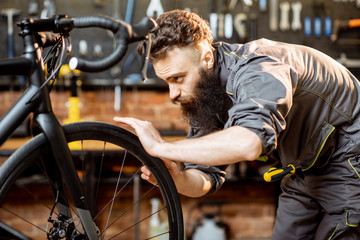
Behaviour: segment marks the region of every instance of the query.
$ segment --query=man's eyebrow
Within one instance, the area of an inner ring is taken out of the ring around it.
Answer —
[[[184,72],[177,72],[173,73],[165,78],[165,79],[163,80],[168,81],[173,78],[186,75],[186,74],[185,70]]]

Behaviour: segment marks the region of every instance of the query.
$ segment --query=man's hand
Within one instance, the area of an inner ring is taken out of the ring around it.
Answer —
[[[117,122],[126,124],[133,128],[139,138],[141,143],[146,151],[152,156],[156,156],[156,148],[157,146],[165,141],[166,140],[162,139],[160,134],[154,127],[151,122],[146,121],[142,121],[138,119],[126,117],[114,117],[113,120]]]
[[[186,196],[193,197],[200,197],[206,194],[210,190],[212,185],[211,181],[207,175],[199,170],[195,169],[181,170],[176,163],[176,162],[168,160],[163,160],[164,163],[172,177],[178,192]],[[143,166],[141,169],[142,173],[141,175],[142,179],[146,180],[152,184],[157,185],[156,181],[147,167]]]
[[[208,175],[200,170],[194,169],[181,170],[175,161],[184,162],[194,156],[198,159],[197,154],[185,149],[193,149],[193,143],[186,141],[186,146],[179,145],[179,151],[174,152],[168,149],[162,147],[171,143],[164,140],[150,122],[140,120],[126,117],[114,117],[114,121],[128,125],[134,129],[144,148],[150,155],[161,158],[172,177],[179,193],[191,197],[199,197],[209,192],[211,188],[212,183]],[[141,169],[142,172],[141,177],[156,186],[156,181],[147,167],[143,166]],[[200,157],[200,159],[208,159],[205,157]],[[205,150],[200,152],[206,152]],[[164,155],[168,154],[168,156]]]
[[[164,163],[172,177],[175,183],[176,184],[180,182],[181,170],[180,170],[175,162],[167,160],[163,160]],[[144,165],[141,169],[142,173],[141,175],[142,179],[143,179],[149,182],[154,185],[156,185],[157,184],[155,179],[152,175],[149,169],[145,166]]]

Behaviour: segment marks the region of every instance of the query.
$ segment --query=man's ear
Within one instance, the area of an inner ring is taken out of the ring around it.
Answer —
[[[214,64],[214,56],[212,51],[208,50],[204,52],[203,56],[203,60],[205,64],[206,69],[210,70],[211,69],[213,68]]]

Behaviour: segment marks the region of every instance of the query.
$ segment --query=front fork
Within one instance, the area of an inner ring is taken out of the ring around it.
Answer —
[[[64,177],[65,183],[69,191],[84,229],[89,239],[94,240],[99,238],[88,207],[86,201],[81,185],[80,180],[77,174],[73,161],[62,127],[52,112],[45,113],[37,113],[34,118],[44,134],[45,134],[52,149],[52,154],[49,153],[48,156],[44,156],[43,161],[53,192],[54,196],[58,196],[58,208],[59,212],[62,216],[71,217],[71,215],[68,203],[66,199],[65,190],[62,181],[62,176]],[[60,173],[55,170],[60,168]],[[54,157],[56,161],[51,161]]]

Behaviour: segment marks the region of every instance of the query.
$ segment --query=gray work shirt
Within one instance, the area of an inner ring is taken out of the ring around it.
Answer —
[[[228,112],[229,116],[224,128],[228,128],[232,126],[242,126],[255,132],[261,139],[263,148],[262,155],[267,156],[274,156],[285,166],[291,163],[304,171],[313,168],[320,168],[333,158],[343,157],[347,158],[360,153],[360,103],[359,99],[360,89],[358,80],[343,66],[328,56],[314,49],[305,46],[276,42],[265,39],[261,39],[244,44],[235,44],[219,43],[215,44],[215,71],[219,72],[219,77],[228,95],[231,99],[232,105]],[[213,192],[223,184],[224,167],[214,167],[186,164],[186,168],[198,168],[208,173],[214,183]],[[200,134],[191,129],[188,137],[196,137]]]

